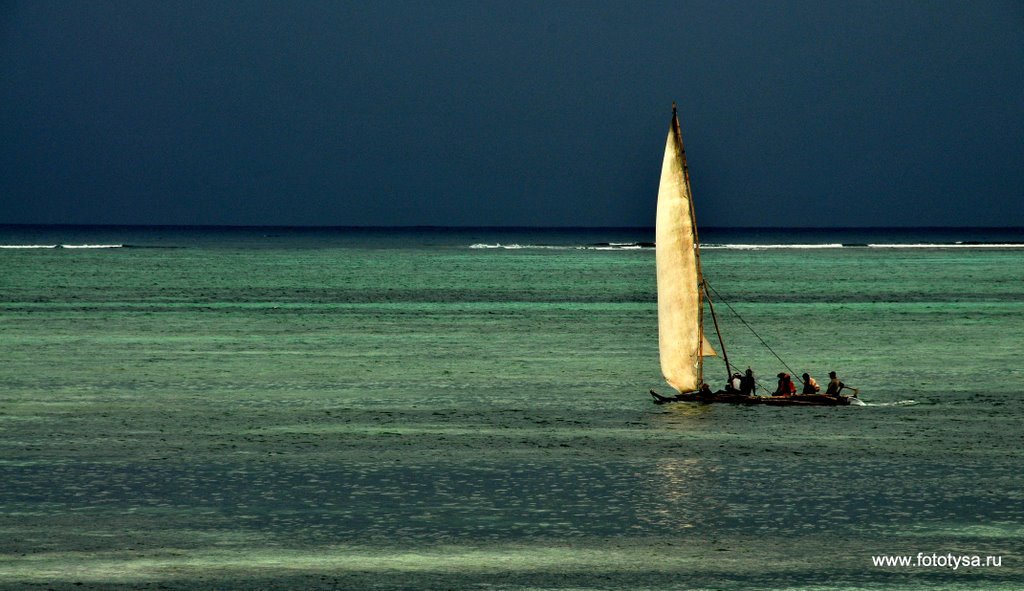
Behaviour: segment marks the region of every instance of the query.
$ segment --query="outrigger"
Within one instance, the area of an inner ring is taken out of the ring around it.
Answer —
[[[723,391],[714,392],[711,396],[703,396],[698,392],[681,394],[671,397],[662,396],[652,389],[649,393],[653,396],[655,404],[664,404],[678,402],[719,403],[754,405],[785,406],[844,406],[852,404],[854,400],[860,400],[855,396],[841,396],[835,397],[827,395],[817,394],[781,396],[767,396],[745,395],[733,392]]]

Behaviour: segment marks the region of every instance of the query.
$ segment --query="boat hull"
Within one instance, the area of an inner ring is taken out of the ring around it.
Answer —
[[[731,392],[720,391],[708,396],[695,393],[678,394],[671,397],[662,396],[651,389],[650,393],[654,398],[654,404],[664,404],[680,402],[693,402],[703,404],[721,403],[732,404],[778,406],[845,406],[850,405],[853,397],[842,396],[836,397],[818,394],[810,395],[775,396],[766,397],[762,396],[748,396]]]

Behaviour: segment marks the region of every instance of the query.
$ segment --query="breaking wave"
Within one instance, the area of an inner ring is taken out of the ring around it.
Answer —
[[[1024,243],[1013,242],[1001,243],[967,242],[957,242],[953,243],[862,243],[853,244],[841,243],[806,244],[731,244],[709,243],[700,245],[702,250],[799,250],[852,248],[857,249],[1024,249]],[[524,244],[514,243],[476,243],[468,246],[472,249],[537,250],[602,250],[609,251],[654,249],[654,243],[644,242],[627,242],[623,243],[606,243],[567,245]]]
[[[492,244],[480,243],[476,243],[469,246],[472,249],[532,250],[633,250],[650,249],[654,247],[653,243],[600,243],[584,245],[545,245],[512,243],[508,244],[496,243]]]
[[[121,248],[126,245],[120,244],[85,244],[79,245],[63,244],[59,246],[62,248],[77,249],[94,249],[117,248]]]
[[[123,244],[11,244],[9,245],[0,245],[0,249],[55,249],[59,248],[74,249],[98,249],[121,248],[127,246]]]
[[[857,401],[856,405],[860,406],[879,407],[890,407],[909,406],[918,404],[916,400],[911,399],[892,402],[879,403],[865,402],[858,399],[854,399],[850,402]]]
[[[1008,243],[959,242],[951,243],[935,244],[931,243],[909,244],[867,244],[866,246],[870,248],[973,248],[986,248],[1017,249],[1024,248],[1024,243],[1018,243],[1014,242]]]
[[[969,249],[973,248],[986,249],[1024,249],[1024,243],[994,243],[972,242],[955,242],[953,243],[840,243],[804,244],[702,244],[700,249],[753,250],[793,249],[831,249],[854,248],[891,249],[947,249],[952,248]]]
[[[734,250],[761,250],[784,249],[822,249],[843,248],[847,245],[837,243],[823,244],[720,244],[710,243],[701,245],[701,249],[706,249],[713,250],[717,249]]]

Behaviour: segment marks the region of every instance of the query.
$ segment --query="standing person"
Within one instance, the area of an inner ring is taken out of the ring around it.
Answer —
[[[838,379],[835,371],[829,372],[830,380],[826,391],[826,395],[838,397],[840,394],[842,389],[849,389],[854,391],[854,398],[859,393],[858,389],[850,387],[846,385]]]
[[[727,384],[727,390],[733,392],[741,392],[742,388],[742,378],[740,373],[736,372],[737,373],[733,373]]]
[[[748,396],[752,396],[756,395],[756,382],[752,370],[749,366],[741,380],[740,389],[741,394]]]
[[[789,396],[796,393],[796,388],[792,381],[790,375],[787,373],[783,372],[778,374],[778,383],[777,390],[772,394],[775,396]]]
[[[820,387],[816,381],[807,373],[802,374],[803,382],[803,387],[802,394],[815,394],[820,392]]]

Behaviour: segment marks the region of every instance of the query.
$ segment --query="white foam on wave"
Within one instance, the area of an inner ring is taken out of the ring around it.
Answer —
[[[497,243],[493,244],[478,243],[468,246],[472,249],[491,249],[524,250],[528,249],[539,250],[639,250],[644,247],[635,243],[610,244],[606,245],[551,245],[517,244],[518,243],[506,244]]]
[[[870,248],[890,248],[895,249],[899,248],[914,249],[935,249],[958,248],[984,248],[1019,249],[1024,248],[1024,243],[967,243],[958,242],[954,243],[925,243],[903,244],[891,244],[871,243],[866,246]]]
[[[849,244],[835,243],[813,244],[728,244],[710,243],[701,245],[702,250],[748,250],[752,251],[769,250],[806,250],[856,248],[901,249],[1024,249],[1024,243],[961,243],[919,243],[909,244],[889,243]],[[468,247],[474,249],[497,249],[516,250],[527,249],[550,250],[593,250],[604,251],[653,249],[650,244],[643,245],[636,243],[613,243],[594,245],[542,245],[513,243],[509,244],[495,243],[496,244],[476,243]]]
[[[851,403],[855,400],[858,401],[860,406],[879,407],[890,407],[909,406],[919,404],[914,399],[883,403],[876,403],[860,401],[859,399],[851,399]]]
[[[510,244],[503,244],[499,243],[493,244],[476,243],[478,244],[473,244],[468,248],[477,249],[505,249],[509,250],[530,249],[568,249],[572,247],[547,246],[541,245],[522,245],[514,243]]]
[[[782,249],[829,249],[842,248],[845,246],[839,243],[819,244],[717,244],[712,243],[701,245],[701,249],[721,249],[744,250],[759,250]]]
[[[62,244],[61,247],[71,249],[94,249],[117,248],[121,248],[124,246],[121,244],[86,244],[76,245],[66,244]]]
[[[74,249],[96,249],[123,248],[123,244],[35,244],[11,244],[7,245],[0,245],[0,249],[55,249],[59,248]]]

